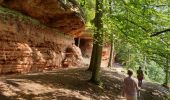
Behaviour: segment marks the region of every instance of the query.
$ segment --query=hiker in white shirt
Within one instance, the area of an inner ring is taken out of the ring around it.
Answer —
[[[126,98],[126,100],[137,100],[137,96],[138,86],[137,82],[132,78],[133,72],[132,70],[128,70],[128,74],[127,72],[128,75],[129,76],[124,79],[123,92],[123,96],[127,97]]]

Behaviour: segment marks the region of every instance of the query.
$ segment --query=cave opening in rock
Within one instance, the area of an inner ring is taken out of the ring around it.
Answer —
[[[75,45],[79,47],[81,50],[83,56],[86,57],[90,57],[91,56],[92,46],[92,40],[90,39],[79,38],[75,38]]]

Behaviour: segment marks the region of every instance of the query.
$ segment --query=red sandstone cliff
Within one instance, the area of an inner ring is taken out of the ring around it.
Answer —
[[[78,49],[73,45],[74,41],[74,37],[78,36],[84,28],[84,21],[82,15],[81,17],[81,12],[77,4],[71,0],[67,0],[64,2],[61,0],[1,0],[0,4],[4,7],[0,7],[0,74],[13,73],[18,73],[34,71],[42,71],[45,69],[51,69],[62,66],[66,59],[71,59],[70,63],[77,62],[79,63],[74,63],[73,65],[81,63],[81,54]],[[71,56],[68,57],[69,52],[66,51],[71,48]],[[13,10],[19,11],[17,12]]]
[[[47,26],[55,28],[67,34],[71,34],[77,36],[84,28],[84,20],[82,16],[83,15],[82,11],[75,0],[1,0],[1,5],[5,7],[9,8],[22,12],[22,13],[32,17],[47,25]]]

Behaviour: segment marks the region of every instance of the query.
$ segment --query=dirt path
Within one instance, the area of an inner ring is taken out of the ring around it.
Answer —
[[[103,87],[101,88],[94,85],[88,82],[89,78],[90,80],[91,73],[85,70],[88,69],[84,67],[82,68],[77,68],[61,69],[54,71],[39,73],[32,73],[23,75],[19,75],[5,76],[6,77],[1,76],[0,89],[0,100],[121,100],[117,98],[120,96],[120,95],[123,78],[126,76],[114,70],[110,71],[110,69],[102,69],[101,74],[101,78],[103,82]],[[142,97],[141,96],[142,100],[165,100],[161,98],[166,94],[170,92],[170,90],[167,90],[157,84],[152,84],[147,82],[143,83],[145,84],[141,93]]]

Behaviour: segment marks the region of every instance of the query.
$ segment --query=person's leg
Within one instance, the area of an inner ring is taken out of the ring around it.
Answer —
[[[140,80],[140,88],[142,85],[142,80]]]
[[[137,100],[137,95],[126,95],[126,100]]]
[[[126,100],[133,100],[131,96],[127,95],[126,96]]]
[[[140,94],[141,96],[140,91],[141,90],[138,90],[137,93],[136,100],[140,100]]]
[[[142,80],[138,80],[138,85],[140,88],[142,84]]]
[[[133,100],[138,100],[137,97],[137,93],[136,95],[135,93],[134,98]]]
[[[138,78],[138,87],[140,84],[140,80]]]
[[[141,87],[143,83],[143,80],[141,80]]]
[[[140,88],[140,80],[138,78],[138,85]]]

